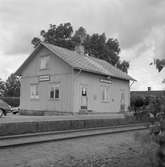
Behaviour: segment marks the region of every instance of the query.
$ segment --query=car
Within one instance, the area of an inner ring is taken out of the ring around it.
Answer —
[[[6,102],[1,99],[0,100],[0,117],[2,117],[2,115],[7,115],[8,112],[11,112],[11,106],[6,103]]]
[[[13,114],[16,114],[20,112],[20,107],[12,107],[12,109],[11,109]]]

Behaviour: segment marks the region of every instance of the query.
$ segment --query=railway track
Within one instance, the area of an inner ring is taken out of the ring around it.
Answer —
[[[0,148],[3,148],[20,146],[32,144],[42,143],[45,142],[56,141],[72,139],[78,138],[85,137],[100,135],[110,134],[117,133],[121,133],[131,131],[139,130],[143,130],[147,129],[147,127],[145,123],[139,123],[141,124],[136,124],[124,125],[112,127],[101,127],[97,128],[81,129],[74,130],[56,131],[45,132],[26,134],[17,135],[7,136],[1,136],[0,139]]]

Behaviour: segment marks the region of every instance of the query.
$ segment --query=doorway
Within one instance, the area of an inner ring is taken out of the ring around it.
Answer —
[[[123,90],[121,90],[121,94],[120,105],[120,111],[123,112],[125,111],[125,91]]]
[[[88,92],[87,85],[83,84],[81,84],[80,87],[80,109],[87,110],[88,108]]]

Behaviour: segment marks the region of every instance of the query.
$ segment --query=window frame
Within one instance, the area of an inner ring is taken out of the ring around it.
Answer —
[[[100,86],[101,90],[101,102],[110,102],[110,85],[102,85]]]
[[[52,100],[59,101],[61,98],[61,94],[60,83],[54,83],[56,84],[51,84],[49,91],[49,99]],[[56,90],[58,90],[58,97],[56,97]],[[51,97],[51,92],[53,92],[53,97]]]
[[[86,87],[82,87],[81,94],[81,96],[87,96],[87,88]]]
[[[31,84],[30,85],[30,99],[39,99],[39,84],[35,83]],[[34,89],[33,90],[33,88],[34,88]]]
[[[49,59],[50,56],[48,55],[43,55],[45,56],[41,56],[40,59],[40,70],[44,70],[48,69]],[[45,62],[44,63],[44,61],[45,61]]]

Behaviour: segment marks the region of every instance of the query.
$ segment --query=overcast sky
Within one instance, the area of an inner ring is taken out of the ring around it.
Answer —
[[[18,68],[29,55],[32,50],[31,41],[32,38],[39,35],[40,30],[49,28],[49,24],[58,24],[66,22],[70,22],[76,30],[79,26],[83,26],[86,29],[88,33],[104,33],[109,37],[117,37],[120,43],[121,51],[120,55],[122,60],[124,59],[130,62],[129,74],[138,81],[132,86],[132,90],[146,90],[148,86],[151,86],[153,90],[165,89],[165,84],[161,83],[165,75],[165,69],[160,73],[157,72],[154,66],[149,65],[153,60],[153,58],[165,58],[165,0],[0,0],[0,78],[5,79]]]

